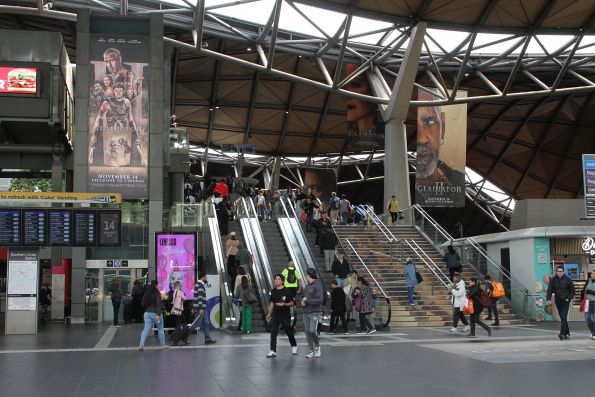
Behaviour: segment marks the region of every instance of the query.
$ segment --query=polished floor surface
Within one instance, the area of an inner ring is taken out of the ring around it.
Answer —
[[[166,396],[170,397],[197,396],[217,397],[228,396],[248,397],[255,396],[339,396],[343,397],[376,395],[389,396],[480,396],[484,397],[589,395],[593,385],[595,364],[595,342],[588,337],[586,326],[579,322],[571,324],[573,339],[562,342],[557,340],[556,323],[504,327],[496,330],[490,339],[478,328],[478,338],[470,339],[461,334],[450,334],[447,328],[402,328],[367,336],[321,335],[322,355],[321,359],[306,359],[305,334],[298,334],[299,356],[292,356],[285,335],[279,334],[278,357],[267,360],[269,334],[236,335],[219,331],[212,332],[218,344],[205,346],[202,335],[191,335],[189,346],[159,350],[157,336],[149,337],[146,351],[136,352],[141,326],[133,324],[115,328],[105,325],[72,325],[52,324],[41,327],[39,334],[27,336],[0,336],[0,396],[30,397],[103,396]]]

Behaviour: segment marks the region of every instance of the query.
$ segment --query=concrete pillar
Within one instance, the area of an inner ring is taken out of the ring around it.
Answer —
[[[164,112],[168,107],[164,102],[164,86],[170,82],[165,79],[165,62],[163,37],[164,33],[163,24],[163,15],[152,14],[150,18],[150,34],[151,38],[150,59],[150,84],[149,107],[150,115],[149,126],[149,196],[148,237],[149,247],[148,251],[149,265],[149,279],[155,279],[155,233],[163,230],[163,224],[164,164],[164,158],[169,150],[168,140],[169,136],[169,115]]]
[[[400,119],[390,119],[385,126],[385,139],[384,186],[384,206],[386,206],[391,195],[396,195],[400,207],[404,208],[411,205],[410,192],[409,174],[407,154],[407,135],[404,120]]]
[[[276,157],[274,161],[273,168],[272,184],[271,188],[273,192],[279,190],[280,173],[281,169],[281,157]]]
[[[170,188],[170,197],[171,203],[180,203],[184,202],[184,174],[179,172],[173,172],[169,174]]]

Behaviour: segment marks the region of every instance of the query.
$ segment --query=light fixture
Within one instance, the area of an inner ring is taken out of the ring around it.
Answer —
[[[219,109],[219,106],[217,105],[216,104],[215,109]]]
[[[285,114],[289,114],[289,111],[285,111]]]
[[[214,110],[212,106],[210,109],[209,107],[209,111],[213,111]]]
[[[249,52],[253,51],[252,50],[250,46],[249,46],[245,49]]]
[[[469,76],[469,73],[465,73],[464,76],[467,77]]]
[[[207,41],[204,41],[203,43],[203,47],[208,47],[209,46]]]

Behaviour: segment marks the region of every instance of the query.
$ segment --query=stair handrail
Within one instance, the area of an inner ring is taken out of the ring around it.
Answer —
[[[387,320],[382,324],[383,328],[386,328],[389,324],[391,320],[392,314],[391,302],[389,297],[381,286],[377,279],[374,276],[357,251],[353,246],[349,240],[350,239],[344,239],[350,248],[352,253],[356,255],[360,263],[366,271],[370,276],[382,294],[386,301],[388,309],[388,313]]]
[[[408,240],[404,239],[404,244],[406,244],[411,250],[426,266],[430,271],[434,274],[435,278],[439,280],[443,286],[447,288],[450,283],[449,277],[445,274],[442,270],[431,258],[419,245],[415,240]]]
[[[394,242],[398,240],[392,233],[390,230],[374,212],[368,205],[361,205],[360,207],[365,211],[367,215],[372,221],[384,236],[385,236],[389,243]]]
[[[220,280],[220,285],[223,289],[222,308],[222,313],[227,313],[226,318],[226,325],[232,325],[235,321],[235,316],[233,310],[233,293],[230,289],[229,281],[224,258],[225,257],[223,249],[222,238],[220,231],[214,202],[205,200],[204,202],[206,215],[204,219],[207,223],[208,228],[212,238],[211,238],[215,262]]]

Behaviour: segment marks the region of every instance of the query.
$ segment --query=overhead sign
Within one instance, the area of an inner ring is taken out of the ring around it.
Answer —
[[[5,201],[9,202],[22,201],[60,203],[95,203],[110,204],[114,203],[118,204],[122,202],[122,195],[119,193],[90,193],[68,192],[0,192],[0,202]]]
[[[586,218],[595,218],[595,154],[583,154],[582,158],[583,166],[583,180],[585,203]]]

